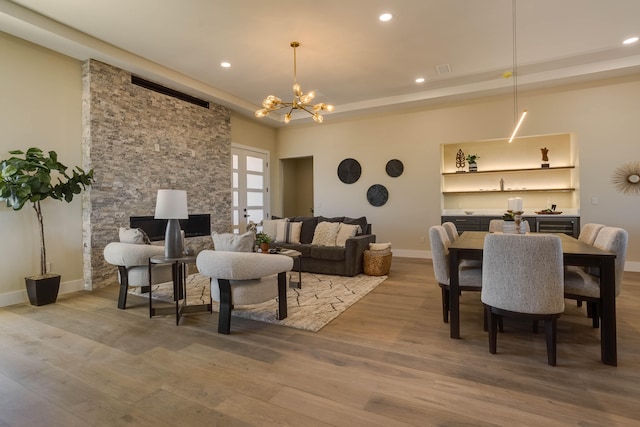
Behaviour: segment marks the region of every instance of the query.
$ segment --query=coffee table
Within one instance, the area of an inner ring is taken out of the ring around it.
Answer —
[[[301,252],[292,249],[288,249],[280,248],[277,254],[285,255],[290,257],[294,259],[294,264],[296,259],[298,259],[298,281],[290,280],[290,287],[294,287],[301,290],[301,279],[302,261]]]

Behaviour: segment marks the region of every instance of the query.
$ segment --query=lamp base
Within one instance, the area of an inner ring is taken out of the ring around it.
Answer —
[[[181,228],[180,223],[178,219],[169,219],[167,225],[165,236],[165,258],[181,258],[184,256],[184,252]]]

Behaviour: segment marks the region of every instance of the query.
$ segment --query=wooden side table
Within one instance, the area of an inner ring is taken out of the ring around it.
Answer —
[[[149,282],[150,286],[149,295],[149,317],[164,314],[172,314],[175,310],[176,322],[178,326],[181,318],[184,313],[204,312],[205,311],[212,312],[212,302],[210,298],[209,304],[187,305],[186,291],[187,265],[196,261],[196,256],[187,256],[179,258],[167,258],[163,255],[157,255],[149,258],[148,268],[149,270]],[[154,265],[166,265],[171,263],[172,267],[173,297],[175,303],[175,307],[153,307],[152,290],[152,277]]]

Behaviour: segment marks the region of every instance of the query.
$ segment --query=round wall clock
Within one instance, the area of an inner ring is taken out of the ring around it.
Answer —
[[[386,167],[386,173],[391,177],[399,177],[403,172],[404,168],[403,164],[400,160],[396,159],[392,159],[387,162]]]
[[[347,158],[340,162],[337,172],[339,178],[343,183],[350,184],[355,183],[360,178],[361,174],[361,167],[360,163],[356,160],[351,158]]]
[[[387,189],[385,186],[378,184],[370,186],[367,192],[367,199],[369,203],[373,206],[378,206],[376,207],[383,206],[388,200],[389,194]]]

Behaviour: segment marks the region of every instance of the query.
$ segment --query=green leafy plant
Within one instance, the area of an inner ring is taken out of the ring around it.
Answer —
[[[0,161],[0,200],[6,202],[6,206],[16,210],[21,210],[26,203],[30,202],[36,214],[39,223],[41,251],[40,267],[41,275],[44,276],[46,272],[46,250],[44,232],[43,214],[40,202],[48,198],[67,202],[71,202],[74,196],[93,183],[93,169],[85,173],[82,169],[76,166],[73,170],[71,176],[66,172],[68,168],[63,164],[59,162],[55,151],[49,151],[47,157],[40,148],[29,148],[26,153],[20,150],[8,151],[13,156],[8,159]],[[57,183],[52,184],[52,172],[57,179]]]
[[[505,221],[515,221],[514,213],[509,211],[503,214],[502,219]]]
[[[261,232],[260,232],[256,234],[256,243],[260,244],[265,243],[269,243],[273,240],[271,238],[268,234]]]
[[[466,156],[466,161],[469,163],[476,163],[476,160],[480,158],[477,154],[470,154]]]

